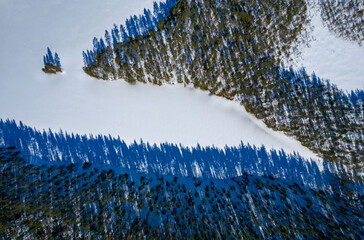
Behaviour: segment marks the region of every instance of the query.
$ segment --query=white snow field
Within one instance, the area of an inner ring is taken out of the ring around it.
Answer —
[[[194,147],[198,142],[201,146],[214,145],[220,147],[227,145],[238,145],[241,141],[259,146],[263,144],[268,148],[283,149],[288,152],[296,151],[303,156],[316,158],[315,154],[304,147],[297,141],[279,132],[275,132],[249,114],[237,103],[213,96],[209,96],[207,92],[181,86],[153,86],[149,84],[141,84],[131,85],[123,81],[104,81],[91,78],[82,71],[82,51],[92,47],[93,36],[99,37],[103,36],[105,29],[110,29],[114,23],[121,24],[132,14],[142,13],[143,8],[152,8],[152,0],[50,0],[0,0],[0,34],[1,38],[0,51],[0,118],[21,121],[28,126],[55,131],[61,129],[70,133],[89,134],[101,134],[119,136],[127,142],[142,139],[153,143],[170,142]],[[45,53],[48,46],[59,54],[65,73],[54,75],[46,75],[41,70]]]
[[[315,72],[317,76],[323,79],[329,79],[331,83],[335,84],[341,89],[349,91],[357,89],[364,89],[364,46],[359,46],[358,43],[336,37],[334,33],[330,32],[321,18],[318,7],[317,6],[309,10],[312,14],[311,23],[313,27],[312,37],[315,39],[310,43],[310,47],[304,46],[301,48],[302,56],[295,65],[299,67],[305,67],[308,74]]]

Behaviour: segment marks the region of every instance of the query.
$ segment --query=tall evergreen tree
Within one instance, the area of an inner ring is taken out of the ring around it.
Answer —
[[[106,49],[106,46],[103,39],[101,38],[100,37],[99,47],[99,51]]]
[[[49,48],[50,47],[47,47],[47,51],[48,61],[46,62],[53,64],[55,64],[52,52],[51,51]]]
[[[116,24],[114,24],[114,29],[113,27],[111,34],[112,32],[112,36],[113,46],[115,46],[119,41],[120,43],[120,35],[119,30]]]
[[[87,54],[83,51],[82,56],[83,54],[83,61],[85,66],[87,66],[91,63],[89,63]]]
[[[127,41],[129,37],[128,33],[126,31],[125,27],[122,25],[120,25],[120,32],[122,39],[122,41]]]
[[[105,30],[105,39],[107,46],[111,46],[111,38],[110,34],[108,30]]]
[[[153,16],[150,10],[148,9],[149,10],[144,9],[144,14],[148,28],[150,29],[154,29],[155,26],[153,20],[152,21],[153,17]]]
[[[95,36],[94,38],[93,41],[93,50],[95,53],[100,52],[100,48],[98,40]]]
[[[55,65],[60,68],[61,68],[60,57],[59,59],[58,53],[55,53],[54,62],[55,60]]]

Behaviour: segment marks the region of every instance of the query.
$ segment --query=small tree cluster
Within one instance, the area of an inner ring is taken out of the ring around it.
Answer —
[[[48,46],[47,50],[47,54],[43,57],[44,67],[42,70],[46,73],[53,73],[62,72],[61,66],[60,59],[57,53],[55,51],[54,57],[52,51],[51,51]]]

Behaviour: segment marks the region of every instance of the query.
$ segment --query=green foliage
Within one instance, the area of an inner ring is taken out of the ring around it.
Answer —
[[[43,72],[50,74],[54,74],[58,72],[62,72],[62,69],[57,66],[54,65],[50,63],[46,63],[45,67],[43,68],[42,69]]]

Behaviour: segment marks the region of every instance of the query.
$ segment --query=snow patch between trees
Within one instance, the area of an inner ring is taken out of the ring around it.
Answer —
[[[210,95],[206,92],[178,85],[161,87],[144,84],[131,85],[121,81],[106,82],[90,78],[82,70],[83,63],[82,50],[92,48],[92,40],[94,36],[103,36],[105,29],[123,22],[132,14],[141,14],[144,8],[151,8],[153,0],[122,1],[118,0],[99,1],[95,0],[63,1],[47,1],[35,0],[30,2],[26,1],[4,1],[0,10],[0,34],[2,38],[0,49],[0,70],[2,74],[0,81],[0,119],[14,119],[41,130],[50,128],[54,131],[61,129],[70,133],[89,134],[100,134],[118,136],[127,142],[142,139],[151,143],[159,143],[163,142],[180,143],[186,146],[194,146],[198,143],[202,146],[213,145],[221,148],[227,145],[239,145],[241,141],[259,146],[263,144],[269,149],[283,149],[289,153],[296,151],[303,156],[316,158],[315,154],[290,137],[267,128],[265,124],[246,112],[240,104]],[[62,65],[66,73],[49,76],[42,72],[44,50],[48,45],[62,55]]]
[[[311,46],[301,46],[301,56],[299,57],[294,65],[299,68],[303,66],[308,74],[315,72],[316,75],[322,79],[329,79],[331,83],[335,84],[341,89],[349,91],[357,89],[364,89],[364,46],[359,46],[358,43],[336,37],[334,33],[330,32],[328,28],[324,24],[323,20],[321,19],[319,7],[317,6],[310,9],[312,15],[311,24],[314,28],[310,36],[314,39],[308,44]]]

